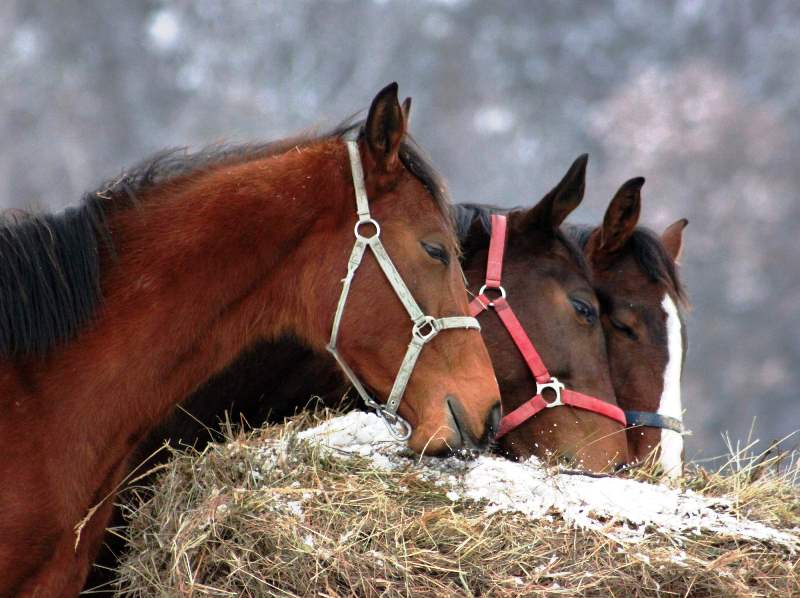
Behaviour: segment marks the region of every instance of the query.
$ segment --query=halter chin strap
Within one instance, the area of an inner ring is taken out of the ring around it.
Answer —
[[[651,427],[665,429],[674,431],[680,434],[686,434],[683,424],[681,420],[676,418],[652,412],[629,410],[625,410],[625,416],[629,427]]]
[[[506,239],[507,217],[501,214],[493,214],[491,221],[491,235],[485,283],[480,289],[478,295],[470,304],[471,315],[475,316],[492,307],[511,336],[536,381],[536,395],[516,409],[502,417],[495,440],[500,438],[540,412],[548,408],[566,405],[597,413],[614,420],[625,426],[627,422],[625,414],[620,408],[602,400],[568,389],[556,378],[550,375],[543,361],[506,299],[506,290],[501,286],[503,261]],[[498,298],[491,300],[485,295],[487,288],[501,294]],[[550,389],[554,396],[551,400],[544,399],[543,391]]]
[[[357,141],[349,138],[346,142],[349,155],[355,192],[358,219],[354,227],[355,241],[348,263],[347,274],[342,280],[343,286],[333,321],[331,336],[327,349],[336,359],[342,369],[367,406],[375,410],[384,421],[392,435],[401,440],[407,440],[411,435],[412,429],[409,423],[396,413],[423,346],[443,330],[461,328],[480,330],[480,325],[474,317],[461,316],[437,318],[424,314],[388,255],[380,239],[381,228],[378,222],[371,217]],[[381,405],[369,395],[362,383],[337,350],[337,341],[342,318],[353,278],[369,246],[379,265],[407,312],[412,322],[411,340],[385,405]],[[369,237],[361,232],[365,224],[373,227],[374,231]]]

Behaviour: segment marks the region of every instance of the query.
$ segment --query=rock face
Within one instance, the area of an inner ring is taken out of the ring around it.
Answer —
[[[689,317],[690,349],[684,386],[689,428],[688,454],[721,452],[720,430],[742,438],[756,415],[760,438],[784,437],[800,420],[796,390],[800,380],[800,320],[796,306],[800,282],[800,245],[795,241],[800,223],[798,151],[800,147],[799,80],[800,46],[796,43],[800,6],[790,0],[752,3],[674,1],[662,3],[598,2],[575,5],[426,0],[388,3],[286,1],[230,6],[212,2],[55,4],[44,0],[11,0],[0,5],[0,207],[59,207],[78,202],[81,193],[153,151],[167,146],[204,144],[225,139],[269,139],[321,121],[330,124],[363,106],[379,86],[397,78],[414,97],[412,128],[451,182],[454,200],[521,204],[541,196],[572,157],[586,150],[592,155],[587,206],[578,219],[597,222],[618,183],[635,175],[647,176],[643,220],[660,229],[681,216],[690,218],[683,271],[695,309]]]

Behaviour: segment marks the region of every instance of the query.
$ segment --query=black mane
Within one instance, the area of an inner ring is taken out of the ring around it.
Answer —
[[[512,210],[483,204],[461,203],[452,206],[451,210],[453,217],[456,233],[459,240],[462,244],[466,241],[471,228],[476,221],[480,223],[482,231],[486,234],[487,238],[491,233],[491,216],[494,214],[507,214]]]
[[[0,226],[0,357],[11,357],[33,353],[42,354],[55,340],[72,337],[78,329],[90,319],[100,296],[98,232],[102,225],[103,215],[94,202],[75,208],[71,208],[59,215],[17,216],[6,219],[11,221]]]
[[[517,207],[511,208],[504,208],[482,204],[465,203],[453,205],[451,209],[456,230],[460,242],[464,248],[475,247],[475,239],[468,237],[473,224],[477,222],[481,225],[480,230],[485,236],[481,241],[483,245],[488,244],[491,233],[491,215],[496,214],[504,214],[508,215],[526,209]],[[572,237],[565,234],[559,227],[555,232],[555,238],[564,245],[573,259],[591,281],[591,271],[581,248]]]
[[[321,136],[306,135],[261,144],[217,145],[192,153],[185,148],[167,150],[156,154],[84,196],[81,205],[58,214],[18,214],[0,216],[0,358],[13,358],[30,354],[42,354],[57,343],[72,338],[92,317],[101,299],[100,284],[100,254],[104,248],[113,253],[107,217],[110,213],[136,206],[145,191],[210,168],[272,156],[325,139],[341,137],[355,130],[363,131],[363,122],[353,123],[349,120]],[[437,207],[450,220],[450,204],[446,185],[412,138],[408,135],[400,147],[400,159],[407,169],[419,179],[431,194]]]
[[[639,226],[634,231],[628,242],[637,263],[652,281],[663,284],[674,291],[680,303],[685,306],[687,302],[686,290],[681,281],[673,260],[667,253],[658,235],[647,227]],[[573,226],[567,227],[567,234],[574,239],[580,247],[584,248],[595,228],[590,226]]]

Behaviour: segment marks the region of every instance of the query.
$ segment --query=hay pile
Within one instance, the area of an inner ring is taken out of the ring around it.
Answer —
[[[124,596],[270,596],[547,595],[692,596],[800,595],[800,469],[795,461],[781,464],[782,456],[743,459],[741,453],[717,474],[694,468],[680,491],[630,479],[594,478],[549,471],[536,462],[517,464],[486,456],[473,461],[421,459],[390,440],[373,415],[355,413],[340,417],[305,416],[285,426],[270,427],[197,452],[176,453],[154,488],[134,488],[128,533],[131,550],[118,571],[118,592]]]

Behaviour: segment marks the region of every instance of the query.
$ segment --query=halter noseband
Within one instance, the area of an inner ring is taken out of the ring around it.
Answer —
[[[391,434],[400,440],[407,440],[411,435],[412,429],[409,423],[396,413],[423,346],[430,341],[442,330],[460,328],[480,330],[480,325],[474,317],[460,316],[437,318],[424,314],[388,255],[380,239],[381,230],[378,222],[371,217],[357,141],[349,138],[346,142],[349,156],[355,192],[358,219],[353,229],[356,240],[349,258],[347,273],[342,281],[343,287],[334,316],[330,341],[326,348],[335,358],[344,372],[367,406],[375,410],[386,424]],[[385,405],[380,404],[370,396],[356,375],[338,352],[336,346],[340,325],[353,277],[368,247],[372,249],[375,259],[412,320],[411,340]],[[365,236],[359,231],[363,225],[371,225],[375,229],[371,236]]]
[[[627,422],[624,412],[618,407],[602,400],[568,389],[556,378],[550,375],[544,363],[506,299],[506,292],[501,283],[503,262],[506,240],[507,216],[500,214],[493,214],[491,218],[491,236],[487,264],[485,284],[480,288],[478,295],[470,304],[471,315],[475,316],[492,307],[509,333],[535,379],[536,385],[536,395],[511,412],[503,415],[495,439],[499,439],[545,409],[566,405],[597,413],[614,420],[625,426]],[[500,293],[500,297],[491,300],[484,295],[487,289]],[[546,400],[542,393],[547,389],[552,390],[556,397],[551,401]]]

